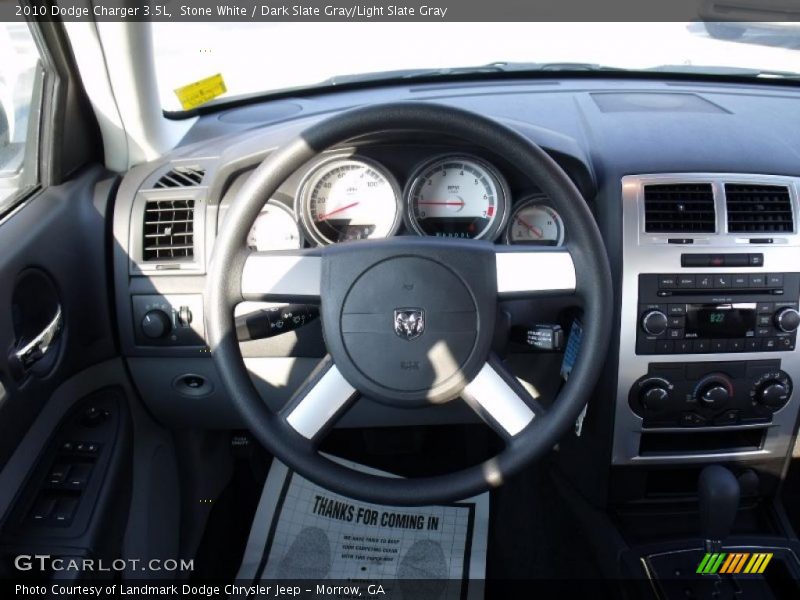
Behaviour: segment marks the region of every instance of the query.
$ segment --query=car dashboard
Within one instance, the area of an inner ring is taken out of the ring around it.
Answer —
[[[539,145],[567,172],[593,213],[605,242],[615,286],[615,331],[602,376],[586,411],[587,432],[600,445],[590,460],[617,466],[631,496],[646,494],[647,481],[628,474],[631,467],[698,464],[721,458],[762,466],[784,458],[790,450],[799,406],[793,386],[800,380],[800,365],[795,348],[800,280],[800,120],[794,118],[800,91],[789,86],[680,80],[574,78],[394,86],[277,100],[202,115],[179,147],[163,158],[134,168],[120,182],[114,213],[114,282],[120,344],[140,393],[154,414],[169,423],[210,428],[234,428],[242,426],[221,384],[205,343],[203,308],[207,268],[226,212],[252,172],[270,153],[313,123],[354,106],[398,100],[445,103],[495,118]],[[570,247],[570,232],[530,175],[516,171],[504,158],[457,140],[407,131],[380,133],[327,151],[289,177],[264,207],[247,240],[251,249],[263,251],[311,247],[382,237],[412,235],[485,240],[496,243]],[[237,309],[237,316],[272,310],[283,334],[241,341],[242,353],[258,390],[271,407],[281,406],[324,354],[322,335],[312,309],[246,303]],[[361,401],[342,426],[469,422],[474,416],[455,407],[432,407],[419,416]],[[546,397],[556,397],[562,354],[512,351],[506,357],[520,377]],[[510,328],[533,323],[572,323],[575,308],[569,299],[542,299],[533,304],[514,300],[503,306]],[[580,444],[578,427],[570,443]]]

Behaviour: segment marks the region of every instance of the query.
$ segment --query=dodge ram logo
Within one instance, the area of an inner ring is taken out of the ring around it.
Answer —
[[[416,339],[424,332],[425,324],[423,309],[417,308],[399,308],[394,310],[394,325],[395,333],[400,337],[409,341]]]

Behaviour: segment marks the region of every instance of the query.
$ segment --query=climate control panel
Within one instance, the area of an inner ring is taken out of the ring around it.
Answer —
[[[629,393],[629,403],[632,410],[644,420],[644,427],[687,427],[760,423],[769,423],[774,412],[784,407],[792,396],[793,384],[788,374],[781,370],[780,360],[681,363],[650,363],[647,373],[635,382]]]

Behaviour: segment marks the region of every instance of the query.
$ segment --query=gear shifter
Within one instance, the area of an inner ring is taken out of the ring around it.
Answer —
[[[740,497],[740,483],[730,470],[720,465],[711,465],[706,467],[701,471],[698,482],[698,490],[701,525],[706,552],[719,552],[723,541],[730,533],[738,510]]]

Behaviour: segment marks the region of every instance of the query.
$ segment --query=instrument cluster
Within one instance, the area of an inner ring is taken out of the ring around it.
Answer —
[[[564,222],[543,193],[512,200],[508,184],[499,170],[484,159],[468,154],[446,154],[426,160],[416,167],[403,187],[389,169],[372,159],[350,154],[327,156],[313,164],[300,182],[293,207],[274,199],[268,201],[250,233],[248,246],[261,251],[301,248],[306,240],[313,245],[325,245],[348,241],[389,237],[401,231],[419,235],[447,238],[501,240],[508,244],[559,246],[565,242]]]

